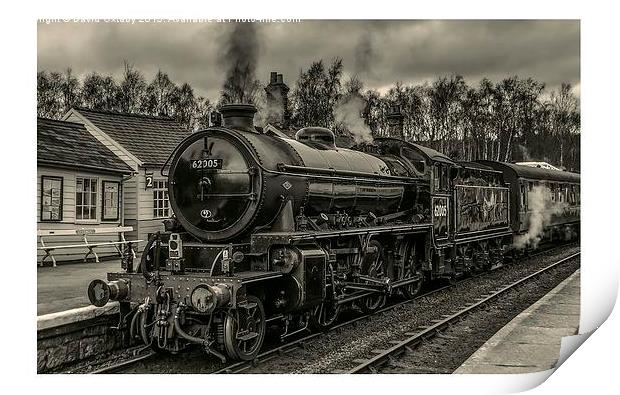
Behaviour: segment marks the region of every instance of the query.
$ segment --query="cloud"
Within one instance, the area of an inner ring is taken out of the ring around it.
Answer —
[[[257,68],[257,77],[266,82],[272,69],[284,74],[285,81],[292,86],[300,71],[319,58],[328,61],[337,56],[343,58],[346,75],[362,71],[366,87],[379,89],[400,81],[405,83],[429,81],[441,75],[460,74],[473,84],[485,76],[496,80],[513,75],[536,78],[553,88],[566,81],[578,86],[580,72],[579,21],[461,21],[304,21],[300,23],[266,23],[258,25],[262,45]],[[105,74],[121,75],[123,59],[130,61],[150,79],[158,69],[165,70],[176,83],[188,82],[202,94],[216,99],[225,75],[218,62],[218,43],[228,26],[223,23],[163,23],[141,24],[83,23],[54,23],[38,25],[38,70],[61,70],[69,66],[80,75],[95,71]]]

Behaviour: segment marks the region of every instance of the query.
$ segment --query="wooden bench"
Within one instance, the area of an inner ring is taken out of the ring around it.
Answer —
[[[121,257],[124,255],[121,246],[130,244],[133,257],[136,258],[136,254],[131,244],[140,242],[143,240],[131,240],[129,241],[125,239],[125,233],[133,231],[133,227],[119,227],[100,228],[87,228],[54,230],[38,230],[37,235],[40,245],[37,249],[46,252],[39,264],[43,266],[44,262],[49,258],[52,262],[55,268],[57,265],[53,252],[60,249],[67,249],[86,248],[88,251],[83,259],[85,263],[91,254],[95,257],[95,262],[99,263],[99,257],[94,249],[98,247],[109,246],[114,246]],[[45,241],[54,236],[76,236],[82,236],[83,244],[48,245]],[[86,236],[99,235],[104,234],[118,234],[119,241],[89,242]]]

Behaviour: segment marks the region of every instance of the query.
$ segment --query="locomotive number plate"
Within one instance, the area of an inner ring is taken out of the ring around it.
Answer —
[[[223,163],[223,159],[217,158],[212,158],[208,159],[191,160],[191,168],[194,169],[222,169]]]

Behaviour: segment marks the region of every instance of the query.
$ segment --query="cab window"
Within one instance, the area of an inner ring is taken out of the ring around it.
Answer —
[[[425,158],[419,153],[408,147],[403,147],[401,151],[401,155],[410,161],[410,163],[414,166],[415,170],[419,172],[420,174],[424,174],[426,170],[426,165]]]
[[[436,164],[433,168],[433,172],[434,186],[435,191],[449,191],[449,170],[448,166],[440,164]]]

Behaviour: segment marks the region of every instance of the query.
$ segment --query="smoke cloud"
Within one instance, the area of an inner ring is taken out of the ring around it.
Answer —
[[[232,25],[222,41],[218,63],[222,68],[226,70],[226,77],[223,84],[221,92],[221,101],[223,104],[228,103],[254,103],[260,90],[260,84],[256,77],[256,71],[258,59],[260,51],[260,45],[257,28],[254,23],[237,23]]]
[[[551,199],[551,193],[550,189],[542,185],[535,185],[529,193],[528,202],[528,206],[531,213],[529,221],[529,228],[526,234],[517,236],[514,241],[514,247],[518,249],[523,249],[527,247],[536,248],[540,242],[543,235],[544,227],[550,224],[551,219],[553,215],[557,215],[562,213],[567,204],[553,201]]]
[[[361,115],[366,105],[365,100],[358,94],[351,94],[344,97],[336,107],[334,110],[334,114],[336,122],[342,124],[351,134],[354,139],[356,144],[367,143],[372,143],[373,139],[371,129],[366,125],[364,120]]]
[[[373,47],[372,38],[370,34],[367,32],[362,35],[362,36],[357,43],[354,49],[354,69],[357,74],[366,73],[370,73],[372,70],[372,64],[378,60],[377,53]]]

